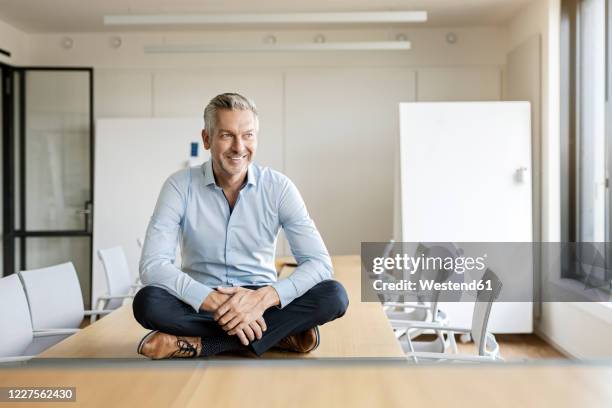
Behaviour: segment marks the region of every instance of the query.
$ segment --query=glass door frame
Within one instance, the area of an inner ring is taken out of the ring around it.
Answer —
[[[32,237],[90,237],[90,269],[89,274],[91,280],[93,257],[93,225],[89,221],[92,216],[92,212],[94,188],[94,150],[95,146],[94,121],[94,78],[93,67],[52,67],[48,66],[32,67],[18,67],[0,63],[2,70],[2,80],[4,85],[3,100],[3,127],[2,131],[3,155],[3,191],[2,195],[3,205],[3,275],[8,275],[16,271],[15,242],[19,239],[19,265],[21,269],[25,269],[26,263],[26,239]],[[89,137],[90,193],[84,209],[85,222],[83,230],[27,230],[26,223],[26,92],[26,73],[37,71],[74,71],[87,72],[89,76]],[[17,173],[19,177],[19,228],[16,228],[16,201],[15,182]],[[15,121],[18,121],[19,139],[19,146],[16,146],[15,131]],[[18,169],[15,160],[15,147],[19,155]],[[19,98],[15,107],[15,90],[18,90]],[[15,119],[15,108],[18,108],[19,117]],[[18,82],[14,73],[19,73]],[[89,290],[91,295],[91,284]]]

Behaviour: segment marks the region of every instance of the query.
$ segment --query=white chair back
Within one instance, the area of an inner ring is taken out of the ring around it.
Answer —
[[[482,356],[487,354],[487,329],[490,315],[493,304],[498,297],[502,289],[502,283],[498,276],[491,270],[487,269],[481,279],[485,282],[490,281],[491,290],[479,290],[477,294],[477,298],[474,306],[471,335],[480,355]]]
[[[131,275],[125,253],[122,247],[118,246],[106,249],[102,249],[98,251],[98,256],[103,265],[105,272],[109,295],[114,296],[127,294],[130,290],[134,280]]]
[[[104,267],[109,296],[119,296],[129,294],[132,287],[133,280],[130,273],[127,260],[123,249],[119,245],[111,248],[98,250],[98,255]],[[106,307],[108,309],[115,309],[121,305],[123,299],[111,299]]]
[[[19,272],[23,284],[30,308],[33,330],[68,328],[78,328],[84,317],[84,307],[81,289],[74,265],[70,262],[62,264],[33,270]]]
[[[424,253],[426,257],[445,259],[450,258],[454,260],[459,256],[457,248],[451,243],[441,243],[428,247]],[[439,307],[440,297],[442,293],[438,289],[428,293],[427,298],[431,305],[431,310],[435,321],[440,311]],[[434,272],[430,272],[436,283],[443,283],[452,278],[454,271],[443,267]],[[422,271],[418,279],[430,279],[430,276],[424,276]],[[419,246],[423,246],[423,244],[419,244]],[[447,296],[445,300],[449,300]]]
[[[23,355],[28,346],[30,345],[33,339],[32,325],[27,300],[21,283],[17,274],[13,274],[0,279],[0,332],[2,333],[0,339],[0,357],[19,356]]]

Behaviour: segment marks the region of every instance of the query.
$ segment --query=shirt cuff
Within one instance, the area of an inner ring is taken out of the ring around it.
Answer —
[[[297,297],[297,290],[291,280],[287,278],[285,278],[271,285],[277,292],[280,300],[280,305],[278,306],[282,309],[283,308]]]
[[[209,287],[203,284],[196,281],[193,281],[183,293],[183,301],[188,304],[194,308],[196,312],[199,312],[201,306],[204,301],[213,290]]]

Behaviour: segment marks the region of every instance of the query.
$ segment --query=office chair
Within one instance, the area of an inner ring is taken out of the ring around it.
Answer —
[[[96,303],[96,309],[115,309],[122,305],[126,299],[134,298],[135,293],[144,285],[135,283],[130,272],[125,254],[121,246],[116,246],[111,248],[98,250],[98,256],[103,266],[105,273],[108,291],[106,295],[98,297]],[[92,322],[95,321],[95,316],[92,316]]]
[[[33,331],[32,324],[28,303],[22,285],[16,273],[0,279],[0,329],[2,336],[0,343],[0,363],[10,363],[26,361],[32,358],[48,347],[60,341],[67,336],[77,332],[73,329],[59,330]],[[34,339],[42,339],[47,338],[46,347],[34,347]]]
[[[415,362],[422,360],[453,361],[479,362],[486,361],[498,361],[503,360],[495,336],[487,331],[488,324],[492,306],[502,290],[502,282],[492,270],[487,269],[482,277],[482,281],[491,281],[491,290],[478,290],[473,315],[471,328],[464,328],[448,326],[444,327],[436,323],[428,323],[393,321],[395,325],[404,325],[409,328],[431,329],[446,333],[449,338],[454,337],[454,333],[467,333],[471,335],[478,350],[478,355],[465,355],[445,352],[444,348],[439,346],[437,351],[433,345],[430,351],[416,351],[415,343],[409,336],[403,339],[402,346],[407,356]]]
[[[84,310],[82,294],[77,274],[72,262],[38,269],[19,272],[19,276],[23,284],[30,309],[32,324],[34,331],[65,329],[78,329],[85,316],[104,315],[113,311],[111,310]]]
[[[419,289],[416,294],[417,302],[384,302],[383,305],[385,312],[391,323],[397,338],[400,339],[404,336],[408,336],[413,339],[426,332],[432,332],[428,330],[413,328],[407,328],[406,324],[398,325],[392,323],[397,321],[408,322],[426,322],[437,323],[442,326],[448,326],[448,318],[445,312],[439,306],[439,291],[434,291],[427,293]],[[418,246],[414,256],[419,258],[422,254],[426,257],[450,257],[455,258],[458,254],[458,250],[452,243],[450,246],[436,245],[429,247],[421,243]],[[445,282],[450,278],[452,271],[441,269],[436,272],[434,281],[438,283]],[[443,333],[434,331],[438,338],[443,341],[446,347],[456,351],[456,346],[454,338],[448,338],[444,340]],[[419,282],[423,277],[423,268],[420,267],[410,275],[413,282]],[[391,252],[385,251],[385,256],[389,256]]]

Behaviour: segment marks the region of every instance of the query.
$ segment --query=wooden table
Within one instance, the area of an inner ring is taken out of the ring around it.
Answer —
[[[360,283],[361,269],[359,256],[342,256],[333,258],[335,278],[344,284],[349,296],[349,307],[346,314],[341,318],[322,326],[320,330],[321,336],[321,345],[314,352],[306,354],[271,352],[265,354],[262,358],[371,358],[402,358],[403,354],[380,304],[361,302]],[[134,319],[130,305],[125,305],[97,322],[45,351],[39,358],[145,358],[137,354],[136,349],[138,342],[148,331],[140,326]]]
[[[21,366],[0,368],[0,387],[76,387],[76,403],[53,403],[51,407],[135,407],[242,407],[246,408],[269,407],[422,407],[612,407],[612,364],[592,365],[558,362],[539,364],[430,365],[414,366],[400,358],[401,352],[380,306],[374,303],[361,303],[359,287],[359,260],[355,257],[335,257],[334,262],[337,277],[347,287],[351,303],[345,317],[322,327],[322,344],[316,352],[304,356],[269,353],[262,358],[220,358],[185,360],[151,361],[136,355],[135,348],[138,340],[145,332],[133,319],[129,307],[122,308],[45,352],[41,357]],[[17,407],[32,406],[28,404],[12,404]],[[0,408],[11,405],[0,402]]]
[[[600,366],[575,365],[561,362],[539,366],[505,364],[489,365],[466,365],[412,366],[398,363],[318,360],[277,360],[208,360],[169,361],[163,362],[145,361],[135,362],[99,360],[72,360],[73,364],[54,363],[50,360],[33,362],[22,368],[0,368],[0,387],[33,386],[76,387],[76,403],[52,403],[51,407],[198,407],[283,407],[351,407],[428,407],[510,407],[556,407],[612,407],[612,365]],[[33,406],[14,403],[15,407]]]

